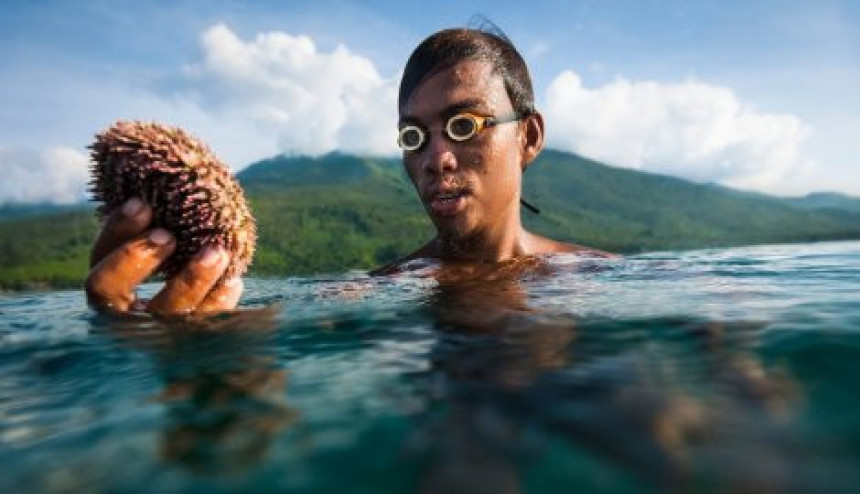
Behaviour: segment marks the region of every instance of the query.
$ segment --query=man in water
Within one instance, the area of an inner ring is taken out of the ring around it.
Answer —
[[[475,265],[485,268],[500,262],[515,262],[542,254],[578,252],[600,253],[533,234],[523,228],[520,215],[522,173],[541,151],[544,143],[544,120],[535,107],[530,75],[522,57],[504,36],[474,29],[449,29],[435,33],[420,44],[409,58],[401,82],[398,105],[399,119],[398,143],[403,150],[403,163],[438,234],[433,239],[408,256],[373,273],[384,274],[396,272],[408,261],[427,257],[454,266]],[[149,302],[135,298],[135,290],[173,251],[176,244],[172,233],[160,228],[151,229],[152,210],[139,199],[132,199],[109,216],[93,248],[86,288],[90,303],[99,309],[118,312],[142,310],[160,314],[180,314],[234,309],[242,292],[242,279],[235,279],[213,288],[229,262],[226,251],[213,247],[203,249],[178,276],[171,279]]]

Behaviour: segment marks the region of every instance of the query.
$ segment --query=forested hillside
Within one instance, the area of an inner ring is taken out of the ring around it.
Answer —
[[[650,250],[860,238],[860,210],[856,209],[859,199],[829,194],[812,195],[799,199],[785,199],[688,182],[680,179],[615,168],[571,154],[548,150],[526,171],[524,197],[543,211],[539,216],[524,210],[524,221],[530,229],[556,238],[623,253]],[[237,176],[246,190],[259,226],[260,240],[252,271],[253,275],[294,275],[370,268],[391,261],[432,237],[432,228],[398,159],[373,159],[334,153],[317,158],[277,157],[251,165]],[[87,252],[97,227],[90,205],[67,208],[30,206],[0,207],[0,287],[10,289],[44,286],[79,286],[87,270]]]

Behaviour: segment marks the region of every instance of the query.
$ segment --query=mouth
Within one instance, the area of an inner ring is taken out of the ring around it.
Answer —
[[[466,201],[470,194],[469,190],[465,189],[460,189],[439,191],[430,195],[427,202],[432,213],[438,216],[455,216],[464,210],[466,206]]]

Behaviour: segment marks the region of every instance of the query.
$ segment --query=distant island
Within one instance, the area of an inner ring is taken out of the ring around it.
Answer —
[[[818,193],[801,198],[782,198],[692,182],[672,177],[613,167],[569,153],[546,150],[525,174],[524,198],[542,209],[539,216],[524,210],[524,221],[528,228],[552,237],[620,253],[756,244],[860,239],[860,199],[838,194]],[[251,276],[287,276],[365,269],[387,263],[429,239],[434,233],[398,158],[367,158],[332,152],[319,158],[278,156],[258,162],[238,173],[259,223],[260,241]],[[88,252],[97,227],[92,205],[83,204],[74,206],[22,205],[0,205],[0,289],[13,290],[46,287],[80,287],[86,275]]]

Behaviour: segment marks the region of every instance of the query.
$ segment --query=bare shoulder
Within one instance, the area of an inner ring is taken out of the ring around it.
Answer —
[[[606,257],[604,258],[619,257],[616,254],[575,244],[555,240],[535,234],[531,234],[529,239],[531,246],[532,254],[572,253],[592,257]]]
[[[438,257],[438,254],[435,241],[434,239],[413,252],[404,257],[369,272],[369,276],[387,276],[401,272],[402,266],[412,260],[426,258],[434,258]]]

